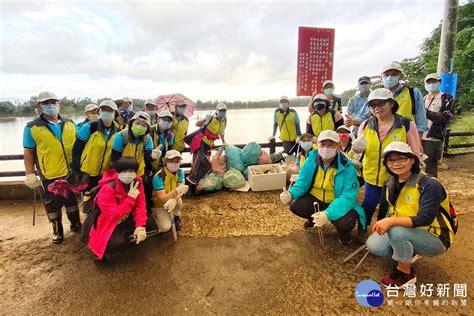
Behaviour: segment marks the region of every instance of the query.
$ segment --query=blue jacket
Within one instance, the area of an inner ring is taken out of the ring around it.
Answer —
[[[325,211],[329,220],[338,220],[353,209],[358,213],[360,226],[366,230],[366,218],[365,213],[361,206],[357,203],[357,197],[359,186],[356,169],[350,161],[338,153],[336,158],[338,167],[334,180],[334,188],[335,198]],[[296,181],[289,191],[293,200],[297,199],[311,190],[313,183],[315,174],[318,166],[316,160],[318,154],[318,150],[312,150],[309,154],[299,173],[298,177]]]

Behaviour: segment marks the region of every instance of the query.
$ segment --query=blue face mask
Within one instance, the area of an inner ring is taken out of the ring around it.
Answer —
[[[226,114],[226,112],[220,111],[219,110],[216,114],[216,115],[219,120],[223,120],[225,118]]]
[[[120,116],[124,118],[128,118],[128,117],[130,113],[128,109],[124,109],[120,110]]]
[[[382,78],[382,82],[385,88],[389,89],[395,86],[399,83],[399,80],[400,76],[387,76]]]
[[[426,91],[431,93],[432,92],[439,91],[440,84],[436,82],[437,83],[425,83],[425,87]]]
[[[186,110],[186,107],[178,107],[177,109],[177,113],[180,114],[184,114]]]
[[[51,116],[55,116],[58,115],[59,111],[59,105],[58,103],[54,103],[52,104],[45,104],[41,105],[42,111],[45,115]]]
[[[313,147],[313,143],[310,141],[306,141],[301,143],[301,146],[305,152],[308,152]]]
[[[325,89],[324,90],[324,94],[328,95],[332,95],[334,91],[334,88],[327,88]]]
[[[115,112],[111,112],[101,111],[99,114],[101,119],[104,121],[108,122],[112,121],[115,117]]]

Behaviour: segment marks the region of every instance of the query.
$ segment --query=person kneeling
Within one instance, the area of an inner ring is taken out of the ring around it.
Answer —
[[[393,271],[382,279],[382,285],[387,286],[394,286],[403,287],[407,285],[416,283],[416,277],[412,264],[418,256],[435,256],[444,253],[453,241],[455,226],[450,214],[450,203],[446,192],[442,185],[435,179],[420,173],[420,161],[408,144],[400,142],[392,142],[384,150],[384,164],[391,175],[385,184],[383,189],[386,195],[389,205],[389,211],[387,217],[376,222],[371,229],[375,232],[369,236],[366,244],[370,253],[379,256],[391,256],[398,263]]]
[[[187,193],[189,186],[183,184],[184,180],[184,170],[180,169],[180,165],[182,160],[180,153],[176,150],[170,150],[166,152],[164,159],[164,166],[153,176],[153,187],[154,215],[156,224],[161,232],[166,232],[170,230],[172,224],[170,215],[171,217],[172,215],[176,226],[176,230],[180,230],[181,226],[180,215],[180,211],[182,207],[182,201],[181,196]]]
[[[279,197],[285,205],[291,202],[290,209],[294,214],[307,219],[304,228],[322,227],[330,220],[337,230],[339,244],[352,244],[351,232],[358,220],[360,229],[365,230],[366,225],[365,214],[363,210],[357,203],[356,199],[359,186],[355,167],[339,151],[339,137],[335,131],[325,130],[318,135],[318,150],[311,151],[303,166],[295,183],[288,191],[284,190]],[[320,212],[315,213],[315,203],[319,204]]]
[[[97,257],[102,260],[104,256],[113,252],[130,243],[130,238],[131,234],[138,244],[146,239],[146,231],[145,227],[147,222],[146,206],[142,179],[136,175],[139,165],[136,159],[132,157],[121,157],[114,165],[114,169],[110,169],[105,172],[99,183],[101,187],[96,197],[97,205],[100,211],[98,215],[90,225],[84,224],[85,229],[90,229],[88,242],[88,246]],[[86,222],[91,219],[89,217]]]

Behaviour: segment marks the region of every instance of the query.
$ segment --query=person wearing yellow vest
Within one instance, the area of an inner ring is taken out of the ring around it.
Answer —
[[[428,131],[426,115],[423,96],[421,92],[418,88],[409,86],[404,82],[400,80],[403,78],[402,68],[398,62],[393,62],[383,67],[381,73],[383,86],[391,92],[395,101],[399,104],[399,107],[397,113],[415,122],[418,131],[420,142],[424,132]],[[353,125],[360,125],[362,122],[370,117],[370,110],[367,103],[361,109],[352,122]]]
[[[181,196],[186,194],[188,190],[188,185],[184,185],[184,170],[179,168],[182,161],[180,153],[175,150],[169,150],[165,155],[163,168],[157,171],[153,178],[153,201],[154,203],[153,214],[156,224],[161,232],[165,232],[169,231],[172,225],[171,218],[173,218],[177,230],[181,229],[180,213],[182,206],[182,201]]]
[[[313,106],[313,111],[308,120],[306,126],[306,132],[312,134],[317,138],[320,132],[324,130],[335,130],[344,123],[342,115],[337,111],[330,109],[330,104],[327,98],[324,94],[319,94],[314,97]]]
[[[269,141],[275,140],[275,136],[278,129],[280,130],[280,139],[282,140],[284,152],[291,155],[296,151],[296,144],[298,144],[300,140],[301,133],[300,126],[300,121],[297,113],[294,109],[290,109],[289,97],[285,96],[281,96],[279,102],[279,107],[275,110],[274,115],[274,120],[273,131],[272,136],[269,137]]]
[[[404,287],[410,284],[415,284],[417,279],[412,263],[421,256],[436,256],[442,254],[452,245],[455,231],[457,227],[455,219],[451,214],[451,205],[446,191],[438,180],[428,177],[420,172],[420,160],[408,144],[401,142],[393,142],[386,147],[383,154],[383,162],[391,175],[384,185],[384,191],[389,204],[389,212],[387,217],[377,221],[372,228],[373,233],[369,237],[366,244],[369,252],[377,256],[390,256],[398,263],[392,272],[384,277],[381,282],[385,286],[393,286]]]
[[[331,220],[337,231],[339,243],[345,245],[352,244],[351,232],[358,221],[361,231],[366,229],[365,213],[357,202],[357,195],[359,187],[357,179],[356,170],[350,161],[339,152],[340,148],[338,134],[331,130],[325,130],[318,135],[318,150],[311,151],[300,171],[297,179],[293,186],[287,191],[285,187],[280,195],[281,202],[288,205],[291,201],[290,209],[293,213],[307,220],[304,225],[304,229],[311,229],[315,227],[322,227]],[[315,212],[315,203],[319,204],[319,212]]]
[[[141,177],[152,172],[152,166],[151,164],[152,160],[153,142],[151,136],[149,135],[150,129],[150,117],[146,112],[138,111],[129,122],[130,128],[119,132],[115,137],[112,146],[112,166],[121,157],[134,157],[139,162],[139,168],[136,175]]]
[[[185,142],[189,145],[190,151],[193,155],[192,162],[192,166],[190,174],[187,178],[188,182],[192,184],[194,191],[194,188],[201,179],[208,174],[211,168],[211,164],[209,158],[212,149],[214,145],[214,141],[220,138],[225,148],[227,145],[224,134],[227,123],[227,105],[224,103],[218,103],[214,115],[208,115],[203,119],[197,121],[196,126],[200,128],[196,131],[185,137]]]
[[[116,120],[116,126],[121,130],[123,130],[129,128],[129,123],[128,121],[134,116],[133,107],[133,102],[130,101],[130,98],[126,97],[121,99],[115,100],[115,102],[118,108],[119,115],[117,115]]]
[[[34,190],[42,186],[44,190],[45,199],[44,199],[47,216],[53,227],[52,243],[58,243],[63,242],[62,207],[66,207],[66,213],[71,225],[70,227],[73,232],[80,232],[82,228],[77,201],[75,196],[71,191],[67,197],[57,196],[47,190],[48,186],[57,180],[66,178],[70,173],[70,165],[72,161],[72,150],[76,137],[76,126],[74,122],[59,115],[60,101],[54,93],[46,91],[39,93],[36,109],[42,112],[39,117],[28,123],[24,130],[23,140],[25,173],[25,184]],[[35,168],[38,173],[39,177],[35,174]]]
[[[329,109],[337,111],[341,111],[342,109],[342,103],[341,98],[334,96],[335,85],[334,85],[333,81],[329,80],[325,80],[323,83],[322,87],[324,94],[327,98],[328,102],[329,101],[330,105]]]
[[[158,120],[156,125],[150,127],[150,135],[153,141],[153,145],[154,149],[159,148],[159,152],[157,156],[156,153],[157,149],[152,152],[153,163],[152,161],[153,172],[155,172],[162,167],[163,163],[161,159],[166,153],[167,151],[171,149],[174,141],[172,130],[172,122],[173,116],[169,110],[164,109],[159,112],[158,116]]]
[[[369,94],[368,101],[372,116],[359,127],[358,138],[352,145],[352,150],[357,153],[364,152],[362,163],[363,177],[365,181],[365,190],[362,205],[366,214],[368,225],[370,225],[371,220],[377,206],[380,203],[378,218],[384,218],[386,213],[387,209],[386,199],[382,196],[382,187],[389,174],[383,164],[382,157],[383,151],[390,143],[398,141],[405,142],[409,144],[417,155],[420,155],[420,142],[414,122],[396,113],[398,109],[398,104],[394,99],[390,91],[384,88],[380,88],[373,91]],[[364,142],[363,146],[359,145]]]
[[[189,125],[189,119],[183,114],[186,112],[187,106],[184,101],[178,101],[175,112],[173,116],[173,125],[172,129],[174,137],[174,141],[173,144],[172,149],[176,150],[181,153],[185,148],[185,142],[184,140],[187,134],[188,129]]]
[[[295,162],[296,166],[298,166],[298,171],[300,170],[312,149],[313,149],[313,135],[309,133],[305,133],[301,135],[301,139],[296,157],[296,161]]]
[[[97,121],[99,119],[98,110],[99,112],[99,107],[98,105],[94,103],[91,103],[85,106],[85,116],[86,116],[85,120],[77,124],[77,128],[79,129],[85,124],[89,122]]]
[[[114,101],[110,100],[103,100],[99,106],[99,115],[100,119],[96,121],[86,123],[79,129],[73,149],[72,169],[76,178],[81,179],[82,177],[81,173],[88,174],[88,191],[98,185],[104,171],[109,169],[111,163],[112,145],[115,137],[119,130],[113,123],[115,118],[118,114],[118,108]]]
[[[144,103],[144,108],[147,114],[148,113],[150,115],[151,121],[151,126],[153,126],[157,124],[158,122],[158,107],[154,99],[146,99]]]

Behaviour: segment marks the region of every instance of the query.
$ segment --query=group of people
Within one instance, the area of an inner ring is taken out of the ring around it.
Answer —
[[[315,92],[309,102],[305,133],[301,133],[299,117],[286,96],[281,97],[274,115],[273,140],[279,130],[285,153],[296,156],[298,179],[280,194],[281,201],[289,206],[293,213],[306,219],[304,228],[311,229],[331,223],[335,226],[340,244],[347,245],[353,242],[352,232],[357,225],[357,239],[366,242],[368,250],[375,255],[390,256],[398,263],[393,271],[382,279],[382,284],[403,286],[417,281],[411,265],[415,255],[438,255],[450,248],[456,228],[449,213],[451,208],[447,193],[436,177],[446,125],[451,117],[454,98],[439,91],[441,80],[438,74],[429,74],[424,81],[428,93],[424,98],[420,90],[405,83],[400,65],[392,62],[381,70],[383,87],[371,91],[371,79],[365,76],[358,79],[358,91],[348,104],[348,113],[344,119],[341,113],[341,100],[334,95],[334,82],[325,81],[321,93]],[[45,193],[45,208],[53,228],[53,243],[63,242],[62,209],[64,205],[73,232],[81,231],[90,248],[99,259],[130,241],[130,236],[139,243],[145,240],[149,226],[155,224],[159,231],[169,231],[173,222],[180,229],[181,197],[196,185],[210,170],[209,156],[216,140],[220,139],[225,147],[227,105],[219,103],[214,113],[196,122],[197,130],[188,135],[189,119],[185,116],[186,102],[178,102],[175,107],[159,110],[153,99],[145,100],[144,111],[134,112],[132,99],[108,100],[86,106],[86,120],[78,124],[60,115],[60,101],[55,94],[47,91],[39,94],[37,104],[39,116],[25,127],[23,144],[26,175],[25,184],[34,190],[41,186]],[[58,180],[74,184],[87,183],[86,192],[97,192],[94,201],[100,211],[92,225],[82,225],[76,195],[72,192],[65,196],[54,195],[47,187]],[[191,172],[187,178],[180,166],[186,143],[193,155]],[[356,200],[360,186],[365,186],[363,201],[360,206]],[[426,154],[426,171],[431,178],[421,173],[422,153]],[[379,210],[376,223],[371,222],[378,204]],[[368,225],[373,233],[367,238]]]
[[[289,155],[296,151],[296,162],[299,172],[297,179],[287,191],[286,187],[280,195],[281,203],[290,204],[291,212],[307,220],[303,227],[310,229],[321,227],[330,222],[335,226],[340,244],[347,245],[353,242],[352,230],[358,226],[356,239],[366,244],[371,253],[381,256],[391,256],[397,263],[394,269],[381,280],[384,285],[405,286],[416,282],[416,276],[411,264],[417,256],[432,256],[441,254],[451,246],[457,226],[446,191],[437,179],[437,166],[441,155],[446,127],[450,119],[454,101],[453,97],[439,91],[441,80],[439,75],[434,73],[425,77],[425,88],[428,93],[424,98],[419,89],[407,85],[403,80],[402,69],[398,63],[393,62],[383,68],[381,73],[383,88],[371,90],[371,79],[365,76],[358,79],[358,91],[348,104],[348,113],[345,120],[339,112],[337,99],[331,95],[334,84],[328,80],[323,85],[323,93],[314,93],[310,103],[306,132],[301,134],[298,115],[289,106],[288,98],[281,97],[279,107],[275,112],[273,139],[278,129],[285,150]],[[365,186],[362,204],[356,203],[360,185]],[[378,205],[377,221],[372,224],[372,218]],[[367,238],[367,226],[371,226],[372,234]],[[427,176],[421,172],[422,165],[426,165]]]
[[[26,176],[25,184],[34,190],[42,187],[47,215],[53,227],[52,243],[62,243],[64,236],[61,208],[65,207],[72,231],[81,232],[91,249],[99,258],[128,242],[131,234],[138,244],[146,238],[146,228],[156,225],[160,232],[169,231],[173,222],[177,230],[181,228],[180,212],[182,205],[181,196],[187,193],[189,186],[185,184],[184,170],[180,168],[182,160],[181,154],[187,142],[193,155],[193,168],[188,178],[191,188],[208,173],[209,154],[215,140],[224,137],[227,106],[223,103],[218,104],[215,113],[197,122],[198,130],[187,136],[189,121],[185,115],[187,104],[179,100],[176,105],[159,111],[154,99],[145,100],[144,111],[133,112],[133,101],[128,97],[118,100],[105,99],[99,104],[90,104],[85,107],[86,120],[78,124],[60,115],[60,101],[54,93],[46,91],[39,94],[36,106],[39,116],[25,127],[23,141]],[[87,225],[87,231],[82,231],[76,188],[85,184],[83,196],[88,196],[90,192],[99,192],[93,198],[101,212],[93,225]],[[63,195],[55,194],[54,190],[49,190],[50,185],[55,185],[63,180],[74,187]]]

